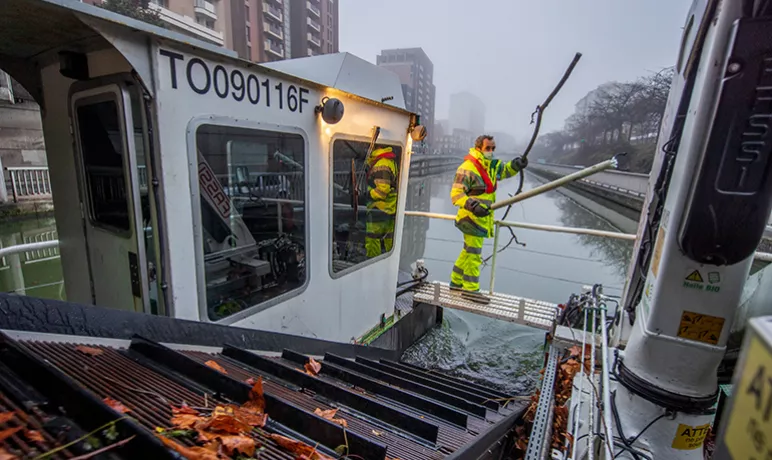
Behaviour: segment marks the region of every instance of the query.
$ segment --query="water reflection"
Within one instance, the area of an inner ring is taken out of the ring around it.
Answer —
[[[58,248],[51,248],[10,255],[0,258],[0,292],[6,292],[43,298],[65,300],[65,296],[62,272]],[[28,243],[57,240],[55,220],[51,218],[30,219],[14,222],[4,222],[0,228],[0,247],[8,247]]]
[[[452,375],[490,384],[513,393],[527,393],[533,388],[542,364],[544,331],[458,311],[445,310],[443,325],[433,330],[404,354],[403,359],[408,362],[445,371]],[[632,248],[632,242],[593,237],[516,229],[517,238],[527,246],[514,245],[497,256],[495,291],[559,303],[566,301],[570,295],[588,284],[602,283],[609,294],[620,294]],[[462,246],[462,236],[451,221],[412,217],[405,217],[401,265],[404,269],[418,258],[424,258],[432,280],[447,281],[453,264]],[[514,205],[507,219],[542,224],[580,227],[616,231],[609,223],[557,192],[550,192]],[[450,172],[427,178],[411,178],[406,209],[455,214],[455,209],[449,199],[452,176]],[[517,180],[500,183],[499,198],[517,190]],[[490,285],[491,266],[486,266],[481,275],[481,286],[485,289]],[[484,258],[492,253],[492,240],[486,240],[483,252]],[[527,178],[525,190],[536,187],[540,182]],[[504,211],[495,214],[500,218]]]

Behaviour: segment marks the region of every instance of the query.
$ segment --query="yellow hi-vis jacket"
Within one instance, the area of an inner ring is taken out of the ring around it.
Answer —
[[[457,170],[451,192],[452,203],[459,208],[455,222],[456,227],[465,234],[480,237],[493,237],[493,213],[483,217],[475,216],[469,209],[471,208],[469,200],[476,200],[489,207],[495,202],[497,184],[499,180],[515,176],[518,171],[513,168],[510,162],[502,162],[496,159],[487,160],[483,153],[472,147],[464,161]]]
[[[374,150],[368,159],[367,185],[369,198],[367,206],[374,218],[378,214],[387,219],[391,219],[395,216],[397,207],[397,185],[398,175],[397,170],[396,157],[391,147],[386,147]],[[371,212],[375,210],[381,211],[381,213],[375,212]]]

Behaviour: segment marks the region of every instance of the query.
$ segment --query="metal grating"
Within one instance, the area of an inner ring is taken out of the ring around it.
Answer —
[[[555,346],[551,345],[549,353],[549,358],[545,371],[539,399],[534,419],[533,426],[528,444],[528,448],[526,452],[525,460],[541,460],[545,458],[546,449],[549,447],[549,441],[551,434],[554,400],[554,385],[557,369],[557,357],[558,353]]]
[[[424,284],[414,290],[413,302],[420,302],[451,309],[459,310],[510,322],[521,324],[546,330],[552,330],[556,317],[558,308],[556,304],[504,294],[486,291],[480,293],[490,298],[490,304],[482,304],[465,299],[456,291],[451,291],[448,283],[438,282]]]

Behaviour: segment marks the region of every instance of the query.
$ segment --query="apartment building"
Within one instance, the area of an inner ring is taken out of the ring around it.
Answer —
[[[138,0],[148,2],[148,7],[158,12],[166,28],[236,51],[241,58],[257,62],[268,62],[285,59],[338,52],[338,0]],[[81,0],[87,3],[99,5],[104,0]]]
[[[291,0],[291,42],[292,57],[297,58],[322,54],[337,53],[339,49],[338,32],[338,10],[339,0]]]
[[[382,50],[376,61],[377,65],[388,69],[397,74],[400,79],[407,110],[417,113],[421,116],[421,123],[425,126],[434,127],[435,97],[436,89],[433,83],[433,64],[426,53],[420,48],[408,48],[406,49],[394,49]],[[431,129],[425,143],[432,145],[434,138]]]

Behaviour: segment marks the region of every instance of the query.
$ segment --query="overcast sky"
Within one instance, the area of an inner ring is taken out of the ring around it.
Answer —
[[[545,114],[544,132],[561,128],[566,117],[573,113],[575,102],[603,82],[631,80],[674,64],[684,23],[691,0],[340,0],[340,50],[349,52],[374,63],[381,49],[392,48],[422,47],[434,64],[434,83],[436,87],[436,119],[447,118],[450,94],[465,90],[473,92],[483,99],[487,109],[486,130],[506,131],[522,139],[530,135],[530,112],[548,95],[577,51],[584,55],[570,80]]]

